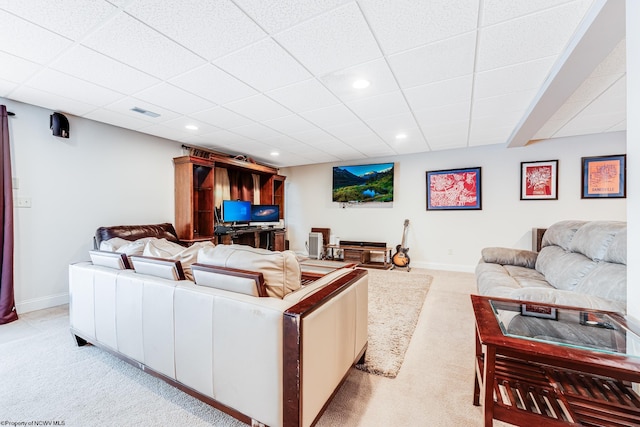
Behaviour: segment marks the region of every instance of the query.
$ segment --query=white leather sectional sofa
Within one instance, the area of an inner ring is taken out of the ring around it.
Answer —
[[[71,330],[80,345],[88,342],[104,349],[250,425],[285,426],[309,426],[314,424],[352,366],[363,357],[367,344],[367,316],[368,282],[366,270],[340,269],[282,297],[264,296],[264,274],[228,266],[192,265],[194,280],[181,280],[179,261],[131,256],[134,269],[126,269],[126,257],[112,256],[104,252],[93,252],[93,261],[69,265]],[[272,277],[279,270],[267,258],[283,261],[286,256],[235,246],[239,250],[249,251],[243,260],[254,255],[257,266],[273,270],[265,274]],[[220,248],[225,260],[234,258],[228,253],[232,247]],[[208,253],[208,259],[214,263],[216,254]]]

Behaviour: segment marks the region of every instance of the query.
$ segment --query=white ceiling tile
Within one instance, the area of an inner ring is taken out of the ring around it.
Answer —
[[[225,107],[239,114],[260,122],[292,114],[290,110],[289,110],[263,95],[257,95],[227,104],[226,103]]]
[[[390,56],[389,61],[402,89],[454,78],[470,74],[474,71],[474,58],[476,33],[472,32],[463,35],[427,45],[408,51]]]
[[[576,28],[585,15],[586,10],[582,8],[576,8],[572,3],[563,6],[523,17],[492,26],[480,28],[476,70],[483,71],[518,63],[560,54],[568,43]]]
[[[471,125],[471,133],[472,135],[480,129],[509,128],[511,132],[516,125],[520,120],[523,114],[522,111],[517,111],[513,112],[505,112],[498,115],[486,115],[480,116],[473,113]]]
[[[396,136],[397,135],[403,133],[407,135],[413,135],[417,137],[419,133],[417,132],[418,126],[412,114],[408,113],[366,120],[369,125],[380,137],[386,141],[394,141]]]
[[[72,114],[78,116],[82,116],[95,109],[94,105],[89,104],[44,91],[24,86],[20,86],[11,92],[11,99],[25,103],[36,105],[52,110]]]
[[[599,96],[610,88],[615,83],[621,79],[624,74],[619,75],[605,75],[598,77],[591,77],[585,80],[569,98],[567,102],[571,103],[576,102],[588,102]]]
[[[508,113],[517,112],[520,117],[530,105],[537,91],[524,91],[522,92],[515,92],[499,96],[477,99],[473,100],[472,115],[473,120],[479,117],[494,116],[502,116]]]
[[[263,92],[285,86],[311,77],[309,73],[290,55],[272,39],[266,39],[234,52],[215,61],[214,64],[256,89]]]
[[[548,57],[504,67],[477,73],[474,80],[474,98],[482,98],[494,96],[531,89],[539,89],[547,77],[555,61],[555,57]]]
[[[4,97],[8,96],[11,92],[17,88],[18,86],[16,83],[5,80],[1,78],[0,79],[0,96]]]
[[[113,89],[125,94],[131,94],[149,87],[160,82],[160,80],[120,62],[103,55],[81,45],[77,45],[68,50],[51,64],[51,68],[96,84]]]
[[[283,46],[303,63],[314,75],[319,76],[340,69],[375,59],[382,56],[377,44],[357,4],[353,2],[333,10],[276,35],[274,36]]]
[[[299,133],[312,130],[317,128],[316,126],[305,119],[297,115],[289,115],[271,120],[264,121],[263,124],[269,127],[285,134]]]
[[[178,118],[170,120],[164,121],[162,125],[178,130],[188,135],[204,135],[212,133],[220,130],[220,128],[211,125],[201,121],[185,116],[183,116]],[[196,126],[198,129],[188,129],[187,126]]]
[[[434,108],[443,105],[454,104],[467,101],[471,99],[472,87],[472,74],[464,76],[425,85],[417,86],[403,90],[411,109],[416,110]]]
[[[426,151],[430,151],[430,148],[423,139],[412,141],[404,141],[393,144],[392,149],[398,154],[404,154],[421,153]]]
[[[442,124],[432,125],[429,129],[425,129],[426,138],[429,146],[433,149],[435,149],[467,147],[469,121],[461,121],[459,122],[451,122]]]
[[[339,125],[333,126],[328,126],[326,129],[330,134],[343,141],[348,142],[350,139],[362,137],[377,137],[372,129],[364,123],[360,121],[355,122],[344,123]]]
[[[415,116],[421,127],[423,127],[438,123],[462,121],[465,120],[469,120],[469,117],[471,109],[471,100],[430,109],[425,109],[414,111]]]
[[[104,108],[127,116],[153,123],[160,123],[165,121],[174,119],[179,117],[179,114],[175,112],[133,97],[126,97],[111,104],[105,106]],[[130,110],[136,107],[161,115],[158,117],[153,117]]]
[[[560,137],[585,134],[598,133],[606,131],[614,125],[619,123],[626,118],[626,112],[615,111],[605,112],[598,112],[592,115],[589,110],[585,110],[570,121],[554,134],[554,137]]]
[[[240,99],[257,94],[257,91],[237,79],[229,74],[210,64],[206,64],[172,79],[169,82],[174,85],[218,104],[222,104]]]
[[[192,116],[197,119],[220,128],[229,128],[243,126],[252,123],[253,121],[234,112],[221,107],[216,107],[211,109],[192,114]]]
[[[209,138],[212,144],[223,147],[227,145],[234,146],[239,146],[242,144],[249,144],[255,142],[249,138],[235,133],[230,132],[226,130],[222,130],[207,135],[207,138]]]
[[[135,97],[155,105],[162,105],[173,111],[183,114],[188,114],[209,109],[215,106],[213,103],[176,87],[167,83],[162,83],[137,93]]]
[[[166,35],[173,40],[209,60],[214,59],[266,37],[266,33],[230,1],[226,0],[211,1],[207,0],[181,0],[179,9],[175,3],[164,0],[139,0],[127,6],[126,11]]]
[[[549,8],[572,2],[577,3],[573,0],[543,0],[529,1],[493,0],[484,0],[482,12],[482,26],[488,26],[500,22],[513,19]],[[577,6],[581,7],[585,4],[591,4],[593,0],[584,0]]]
[[[338,104],[339,100],[317,80],[314,78],[297,83],[267,92],[268,96],[294,111],[302,112]]]
[[[149,122],[126,115],[115,112],[114,111],[101,108],[90,112],[84,115],[85,118],[104,123],[107,123],[112,125],[134,130],[138,130],[149,126]]]
[[[5,79],[12,82],[21,83],[25,81],[41,68],[39,65],[32,62],[7,53],[1,52],[0,50],[0,64],[3,64],[0,68],[0,78]]]
[[[3,1],[1,8],[38,25],[72,40],[77,40],[117,11],[117,8],[105,1],[99,0],[90,1],[82,0],[58,0],[54,1]]]
[[[343,145],[343,143],[333,136],[327,133],[326,131],[316,128],[316,129],[293,134],[291,136],[295,139],[310,145],[318,145],[323,147],[326,149],[333,144]]]
[[[474,30],[478,20],[479,0],[464,0],[460,1],[442,0],[419,1],[413,0],[360,0],[359,3],[363,9],[365,15],[383,49],[386,54],[391,54],[425,44],[455,36],[459,34]]]
[[[53,59],[65,49],[72,45],[71,41],[63,37],[29,22],[23,20],[2,10],[0,10],[0,46],[0,50],[37,63],[46,63]]]
[[[164,79],[170,78],[202,64],[204,60],[161,34],[128,15],[121,13],[83,40],[83,44],[95,50],[154,76]]]
[[[343,101],[347,101],[365,98],[398,90],[399,88],[394,76],[385,60],[381,58],[376,60],[354,66],[325,75],[320,78],[331,91]],[[362,89],[357,89],[353,88],[353,83],[358,80],[366,80],[370,82],[370,86]]]
[[[276,2],[270,2],[262,0],[235,0],[236,3],[249,15],[271,34],[290,27],[302,21],[310,18],[339,6],[351,0],[280,0]]]
[[[311,122],[322,128],[334,126],[359,120],[348,108],[341,104],[305,112],[300,114],[305,118]]]
[[[409,113],[409,109],[403,95],[399,90],[395,92],[391,92],[381,95],[355,101],[347,102],[347,104],[351,110],[363,120],[369,120],[389,116],[391,111],[395,115]]]
[[[230,129],[230,131],[261,142],[265,139],[269,138],[273,138],[277,137],[281,135],[280,133],[265,126],[258,123],[253,123],[248,125],[234,128]]]
[[[36,75],[27,82],[27,86],[51,93],[56,94],[88,104],[100,106],[114,102],[122,97],[122,94],[68,75],[52,69],[45,69]]]
[[[624,131],[627,129],[626,118],[623,120],[611,127],[606,130],[607,131],[609,132]]]
[[[185,132],[175,128],[165,126],[162,124],[153,124],[138,130],[141,132],[167,139],[177,141],[181,141],[190,136]]]

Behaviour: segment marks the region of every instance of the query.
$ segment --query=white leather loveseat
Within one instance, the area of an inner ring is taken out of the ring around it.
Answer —
[[[226,266],[192,265],[194,280],[181,280],[179,261],[131,256],[135,270],[122,268],[126,258],[113,258],[99,251],[93,261],[69,265],[71,330],[80,345],[88,342],[102,348],[250,425],[285,426],[310,426],[317,420],[325,406],[352,366],[363,357],[367,344],[367,317],[368,281],[366,270],[340,269],[282,297],[264,296],[264,274]],[[243,262],[255,251],[256,265],[268,269],[266,258],[280,255],[236,246],[238,250],[248,251]],[[225,260],[232,260],[231,247],[220,248]],[[200,257],[215,262],[215,253]],[[103,255],[112,261],[96,261]]]

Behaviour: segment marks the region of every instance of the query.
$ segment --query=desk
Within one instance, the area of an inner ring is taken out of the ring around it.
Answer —
[[[492,426],[495,419],[518,425],[571,426],[590,425],[623,426],[640,425],[640,398],[630,387],[630,382],[640,382],[640,357],[625,353],[627,349],[640,346],[640,337],[632,331],[622,315],[616,313],[471,295],[476,324],[476,344],[474,405],[484,405],[484,426]],[[536,337],[510,334],[509,324],[520,315],[519,322],[531,320],[545,331],[545,336],[539,335],[539,328]],[[581,337],[589,337],[594,336],[608,336],[603,347],[593,344],[589,347],[580,344]],[[562,324],[577,332],[561,336]],[[545,328],[544,322],[549,322],[550,328]]]
[[[239,227],[233,228],[224,233],[217,235],[217,244],[232,244],[232,243],[248,245],[257,248],[263,248],[275,251],[285,251],[285,229],[250,227]]]

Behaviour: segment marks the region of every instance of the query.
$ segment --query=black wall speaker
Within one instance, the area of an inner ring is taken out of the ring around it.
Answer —
[[[67,118],[63,114],[59,113],[53,113],[50,117],[50,127],[54,136],[62,137],[65,138],[69,138],[69,123]]]

